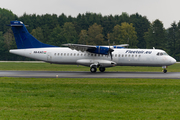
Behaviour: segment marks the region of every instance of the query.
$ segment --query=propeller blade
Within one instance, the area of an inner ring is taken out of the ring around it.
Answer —
[[[109,48],[108,55],[110,55],[112,61],[113,60],[112,56],[113,58],[112,54],[113,50],[114,51],[111,47],[110,49],[110,45]]]
[[[112,52],[110,52],[111,59],[112,61]]]

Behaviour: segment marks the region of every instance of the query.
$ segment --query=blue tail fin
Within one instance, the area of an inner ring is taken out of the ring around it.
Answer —
[[[30,34],[23,23],[24,22],[18,21],[11,21],[11,25],[10,25],[12,28],[16,42],[17,48],[20,49],[33,48],[37,48],[52,47],[57,47],[55,46],[50,45],[46,44],[45,44],[39,41]]]

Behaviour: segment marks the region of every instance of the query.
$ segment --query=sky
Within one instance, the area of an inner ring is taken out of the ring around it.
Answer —
[[[79,13],[82,14],[88,12],[97,13],[101,13],[103,16],[108,15],[121,15],[123,11],[124,12],[128,13],[129,15],[133,14],[138,13],[143,16],[146,16],[149,21],[152,22],[157,19],[159,19],[163,24],[166,29],[170,27],[173,22],[179,23],[180,19],[180,0],[0,0],[0,8],[4,8],[10,10],[15,14],[18,16],[22,16],[24,13],[31,14],[35,14],[40,15],[48,13],[49,14],[55,14],[60,15],[63,13],[67,16],[71,15],[72,17],[76,17]]]

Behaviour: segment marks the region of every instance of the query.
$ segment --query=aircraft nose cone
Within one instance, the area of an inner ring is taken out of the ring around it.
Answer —
[[[176,62],[177,61],[173,58],[172,57],[171,61],[174,65]]]

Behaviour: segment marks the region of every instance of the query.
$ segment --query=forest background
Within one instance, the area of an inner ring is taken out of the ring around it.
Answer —
[[[6,26],[12,21],[15,20],[22,21],[23,23],[28,25],[27,29],[32,35],[40,41],[44,43],[53,45],[57,46],[61,46],[66,43],[82,44],[91,45],[110,45],[129,44],[129,48],[148,48],[152,49],[154,47],[157,49],[162,49],[166,51],[169,55],[173,57],[178,61],[180,61],[180,22],[177,23],[172,21],[171,27],[166,29],[164,27],[162,22],[157,19],[151,23],[146,16],[142,16],[137,13],[130,15],[124,12],[120,15],[113,15],[103,16],[100,14],[92,13],[78,14],[77,17],[67,16],[62,13],[61,15],[51,14],[38,15],[34,14],[27,14],[25,13],[21,16],[14,15],[12,11],[5,9],[0,9],[0,56],[0,60],[12,61],[21,60],[33,60],[31,59],[11,54],[9,52],[10,49],[17,49],[13,33],[10,27]]]

